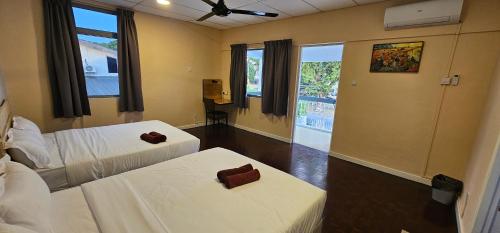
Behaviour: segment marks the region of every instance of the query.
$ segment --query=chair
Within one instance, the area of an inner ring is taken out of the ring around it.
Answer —
[[[220,121],[222,119],[226,120],[225,121],[226,126],[228,123],[228,113],[223,111],[219,111],[215,110],[215,103],[213,99],[204,98],[203,100],[205,108],[206,124],[207,127],[208,123],[208,119],[211,119],[215,124],[216,120],[218,125]]]

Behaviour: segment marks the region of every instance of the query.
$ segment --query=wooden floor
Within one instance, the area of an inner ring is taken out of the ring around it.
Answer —
[[[334,158],[323,152],[296,144],[290,144],[231,127],[221,126],[209,126],[185,130],[201,139],[201,150],[217,147],[227,148],[269,165],[310,183],[327,191],[328,197],[324,212],[323,232],[329,232],[341,233],[345,232],[358,233],[400,233],[402,228],[411,233],[457,233],[454,209],[432,202],[430,187]]]

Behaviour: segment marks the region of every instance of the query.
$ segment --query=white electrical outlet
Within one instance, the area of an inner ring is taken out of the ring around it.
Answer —
[[[454,86],[458,86],[460,78],[460,76],[458,75],[454,75],[451,79],[451,85]]]

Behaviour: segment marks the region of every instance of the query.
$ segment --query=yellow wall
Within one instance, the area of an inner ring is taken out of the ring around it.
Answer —
[[[145,113],[117,113],[117,98],[91,98],[92,116],[74,119],[53,119],[51,100],[45,56],[42,4],[42,0],[19,0],[14,1],[0,1],[0,75],[5,78],[8,98],[14,113],[33,119],[45,131],[119,123],[139,120],[158,119],[178,126],[191,124],[202,121],[201,78],[224,78],[225,90],[229,89],[230,44],[247,43],[252,47],[262,47],[262,41],[291,38],[294,42],[290,87],[290,105],[288,117],[277,117],[261,114],[260,98],[249,98],[249,109],[234,111],[231,121],[238,125],[289,139],[292,137],[294,105],[300,45],[344,42],[344,57],[335,123],[335,130],[331,151],[424,177],[430,177],[437,173],[443,173],[462,179],[472,151],[473,157],[467,173],[465,191],[470,193],[470,203],[466,210],[463,223],[470,230],[481,194],[477,185],[489,163],[495,140],[494,134],[498,134],[498,109],[499,77],[487,96],[500,48],[500,0],[465,0],[461,24],[389,31],[383,29],[384,8],[409,1],[397,0],[237,28],[221,31],[188,23],[136,12],[136,20],[139,38],[145,108]],[[425,44],[420,72],[416,74],[377,74],[368,72],[372,45],[376,43],[424,40]],[[462,77],[460,85],[456,87],[439,86],[440,77],[458,74]],[[495,99],[488,103],[478,138],[474,144],[487,98]],[[356,80],[356,87],[350,84]]]
[[[484,114],[481,120],[481,124],[480,129],[474,144],[470,162],[467,168],[466,178],[464,184],[464,190],[459,202],[459,213],[463,212],[462,221],[462,232],[471,232],[476,220],[481,202],[483,197],[488,179],[492,173],[492,166],[499,149],[500,143],[500,60],[499,58],[495,75],[489,92],[487,105],[483,112]]]
[[[2,32],[0,44],[0,70],[5,78],[8,96],[12,110],[16,114],[24,116],[34,120],[45,132],[74,127],[87,127],[141,120],[158,119],[177,126],[193,124],[203,119],[204,113],[201,98],[201,79],[206,78],[220,78],[220,49],[221,32],[215,29],[184,22],[137,12],[135,17],[138,33],[145,109],[145,113],[133,113],[119,114],[117,108],[117,98],[90,98],[92,116],[70,120],[66,119],[53,119],[50,92],[45,54],[42,0],[18,0],[14,1],[0,1],[0,31]]]
[[[222,77],[229,79],[230,44],[247,43],[260,48],[263,41],[290,38],[294,40],[294,54],[288,117],[275,118],[260,113],[260,98],[249,98],[250,108],[233,113],[233,121],[239,126],[251,128],[288,139],[292,137],[293,129],[294,93],[296,88],[300,45],[344,42],[344,55],[331,151],[422,177],[430,178],[438,172],[462,179],[477,129],[494,65],[500,51],[500,17],[497,13],[500,8],[500,2],[496,0],[465,0],[461,24],[389,31],[383,29],[384,11],[386,7],[407,2],[396,0],[363,6],[231,29],[223,31],[222,46]],[[419,74],[391,74],[369,73],[371,48],[374,43],[424,41],[425,43],[421,67]],[[440,78],[457,73],[462,77],[459,87],[443,87],[439,85]],[[355,79],[357,86],[350,85]]]
[[[45,58],[42,5],[40,0],[17,1],[2,1],[0,9],[0,29],[2,36],[0,47],[0,70],[5,78],[9,100],[14,113],[33,119],[45,131],[77,127],[86,127],[157,118],[178,126],[196,123],[203,120],[203,110],[201,100],[201,78],[225,78],[225,90],[229,82],[230,44],[249,43],[253,47],[262,47],[262,41],[277,39],[292,38],[294,42],[290,88],[290,105],[288,117],[277,117],[261,114],[260,98],[249,98],[249,109],[233,112],[231,121],[240,126],[291,139],[293,128],[294,105],[300,45],[343,42],[345,47],[332,147],[332,151],[427,178],[440,172],[462,179],[484,104],[495,61],[500,51],[500,18],[497,13],[500,3],[494,0],[464,1],[463,24],[389,31],[383,29],[383,12],[386,7],[406,2],[397,0],[237,28],[223,31],[141,13],[136,14],[142,70],[145,107],[145,113],[117,113],[117,98],[91,98],[92,116],[74,119],[53,119],[52,114],[51,99]],[[421,69],[418,74],[376,74],[368,72],[371,48],[375,42],[425,41]],[[438,85],[440,77],[459,73],[463,78],[459,87],[443,87]],[[357,81],[357,86],[350,85],[351,81]]]

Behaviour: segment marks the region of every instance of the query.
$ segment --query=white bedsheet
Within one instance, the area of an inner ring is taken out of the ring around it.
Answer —
[[[326,199],[326,192],[283,172],[228,150],[215,148],[111,177],[84,184],[81,186],[86,199],[102,233],[202,233],[261,233],[272,232],[309,233],[315,230],[321,222],[323,209]],[[216,180],[216,172],[219,170],[243,165],[249,163],[260,171],[262,177],[259,181],[229,190]]]
[[[199,139],[179,129],[157,120],[140,122],[98,127],[93,128],[73,129],[55,132],[55,136],[59,149],[59,153],[66,168],[67,178],[70,185],[73,186],[97,179],[117,174],[146,166],[199,151]],[[144,141],[140,140],[139,136],[150,131],[156,131],[167,136],[167,142],[156,144],[151,144]]]
[[[55,233],[100,233],[91,212],[84,197],[80,187],[73,188],[58,192],[52,193],[51,220],[52,227]]]
[[[42,178],[46,182],[49,187],[50,191],[56,191],[64,189],[70,187],[68,180],[67,181],[66,169],[59,153],[59,149],[57,143],[54,133],[48,133],[43,135],[49,154],[51,163],[49,168],[35,169],[35,170]]]

